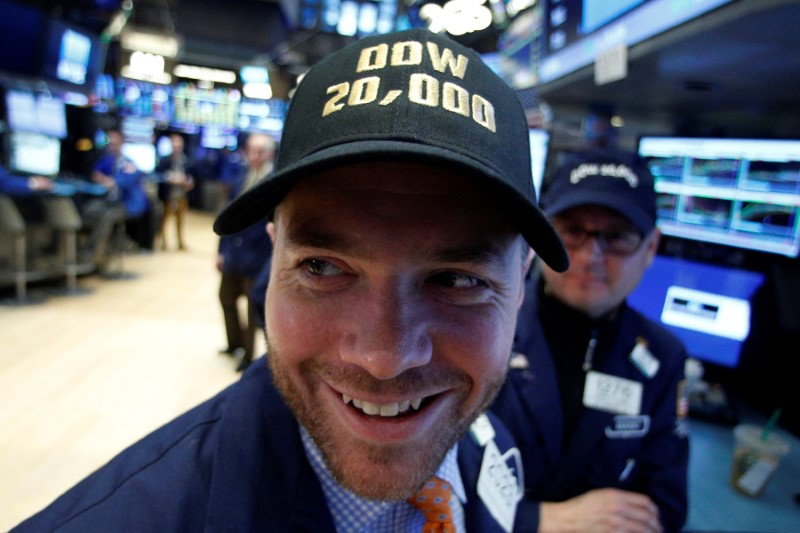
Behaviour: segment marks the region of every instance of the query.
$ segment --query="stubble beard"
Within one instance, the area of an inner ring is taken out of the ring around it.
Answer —
[[[421,445],[417,443],[381,445],[362,443],[355,449],[349,447],[340,439],[336,438],[337,432],[331,417],[311,406],[316,403],[311,398],[306,398],[290,377],[289,373],[281,363],[282,359],[268,343],[268,362],[272,372],[274,384],[290,409],[315,442],[330,473],[339,484],[359,496],[373,500],[395,501],[407,498],[435,473],[447,453],[464,434],[474,419],[486,410],[494,399],[504,381],[505,373],[499,379],[487,385],[485,397],[478,405],[467,413],[453,412],[449,422],[439,422],[439,434]],[[308,364],[300,368],[301,374],[309,377],[306,382],[312,382],[313,374],[320,373],[311,369],[314,365]],[[464,397],[455,403],[462,405]]]

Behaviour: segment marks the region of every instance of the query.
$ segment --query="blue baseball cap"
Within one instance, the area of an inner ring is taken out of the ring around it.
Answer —
[[[590,205],[604,206],[617,212],[626,218],[643,234],[648,234],[656,225],[656,193],[654,185],[654,178],[644,160],[635,154],[602,151],[590,152],[569,155],[556,170],[553,179],[548,184],[542,195],[541,205],[545,212],[551,217],[577,206]]]

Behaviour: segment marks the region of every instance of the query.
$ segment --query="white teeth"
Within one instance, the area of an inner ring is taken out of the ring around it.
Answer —
[[[380,414],[381,410],[381,405],[372,403],[363,400],[361,408],[363,412],[369,415],[375,415]]]
[[[394,404],[384,405],[380,407],[380,415],[385,417],[397,415],[399,411],[399,407],[397,403],[392,403]]]
[[[407,400],[385,404],[379,404],[358,399],[342,393],[342,399],[345,404],[351,403],[355,407],[361,410],[368,415],[379,415],[385,417],[391,417],[406,412],[411,408],[418,410],[422,402],[422,398],[411,400]]]

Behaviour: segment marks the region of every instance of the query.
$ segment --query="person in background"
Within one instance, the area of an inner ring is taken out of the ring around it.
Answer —
[[[116,128],[107,131],[108,142],[105,153],[94,166],[92,173],[92,180],[108,189],[107,199],[111,201],[119,200],[123,203],[126,215],[125,225],[127,234],[137,245],[140,250],[147,251],[153,250],[155,232],[153,218],[153,207],[145,187],[144,177],[133,161],[122,154],[124,139],[122,132]]]
[[[177,241],[179,250],[186,250],[184,231],[185,220],[188,209],[188,192],[194,188],[195,182],[190,162],[184,150],[185,142],[183,136],[179,133],[174,132],[169,135],[172,148],[171,154],[160,158],[155,171],[159,175],[158,196],[163,205],[163,214],[159,233],[161,250],[167,250],[166,230],[171,216],[175,219]]]
[[[256,306],[251,297],[255,279],[271,256],[272,246],[262,224],[255,224],[231,235],[220,236],[216,266],[220,274],[219,299],[222,309],[226,335],[227,346],[220,352],[232,356],[238,360],[237,371],[244,371],[254,358],[255,340],[259,325]],[[269,135],[260,133],[251,133],[245,141],[245,163],[232,181],[228,200],[232,200],[251,188],[261,179],[272,171],[275,143],[274,139]],[[247,298],[247,309],[246,316],[241,316],[239,305],[240,298]]]
[[[567,248],[571,267],[562,274],[537,261],[527,282],[525,300],[520,312],[509,377],[491,410],[507,424],[520,444],[525,470],[526,497],[518,515],[518,530],[546,532],[625,531],[637,532],[680,531],[687,514],[688,442],[684,411],[678,410],[678,388],[683,376],[687,350],[676,337],[626,304],[626,297],[636,288],[657,252],[661,232],[656,227],[656,196],[653,176],[641,159],[625,153],[590,151],[567,157],[545,189],[541,203]]]
[[[398,532],[511,533],[520,492],[518,452],[503,425],[486,410],[506,377],[530,245],[553,268],[564,271],[568,261],[560,240],[538,207],[532,182],[526,121],[516,93],[470,49],[440,34],[418,29],[364,37],[319,61],[296,89],[285,123],[274,172],[232,202],[214,222],[217,233],[229,236],[255,224],[268,231],[275,245],[265,311],[268,354],[254,361],[236,384],[132,446],[13,532],[131,531]]]

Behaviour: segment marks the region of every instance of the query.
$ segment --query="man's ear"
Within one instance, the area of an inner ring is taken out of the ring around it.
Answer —
[[[525,292],[525,281],[529,274],[534,259],[536,255],[534,250],[528,246],[528,250],[524,262],[522,272],[522,278],[520,286],[520,291],[517,308],[521,308],[524,300]]]
[[[647,245],[646,260],[646,264],[648,268],[651,265],[657,253],[662,234],[659,228],[653,228],[652,234],[648,238]]]
[[[266,226],[266,230],[270,238],[273,245],[275,244],[275,226],[274,222],[269,221]]]
[[[524,267],[523,269],[524,277],[527,277],[531,267],[534,259],[536,255],[534,250],[528,246],[528,251],[524,263]]]

